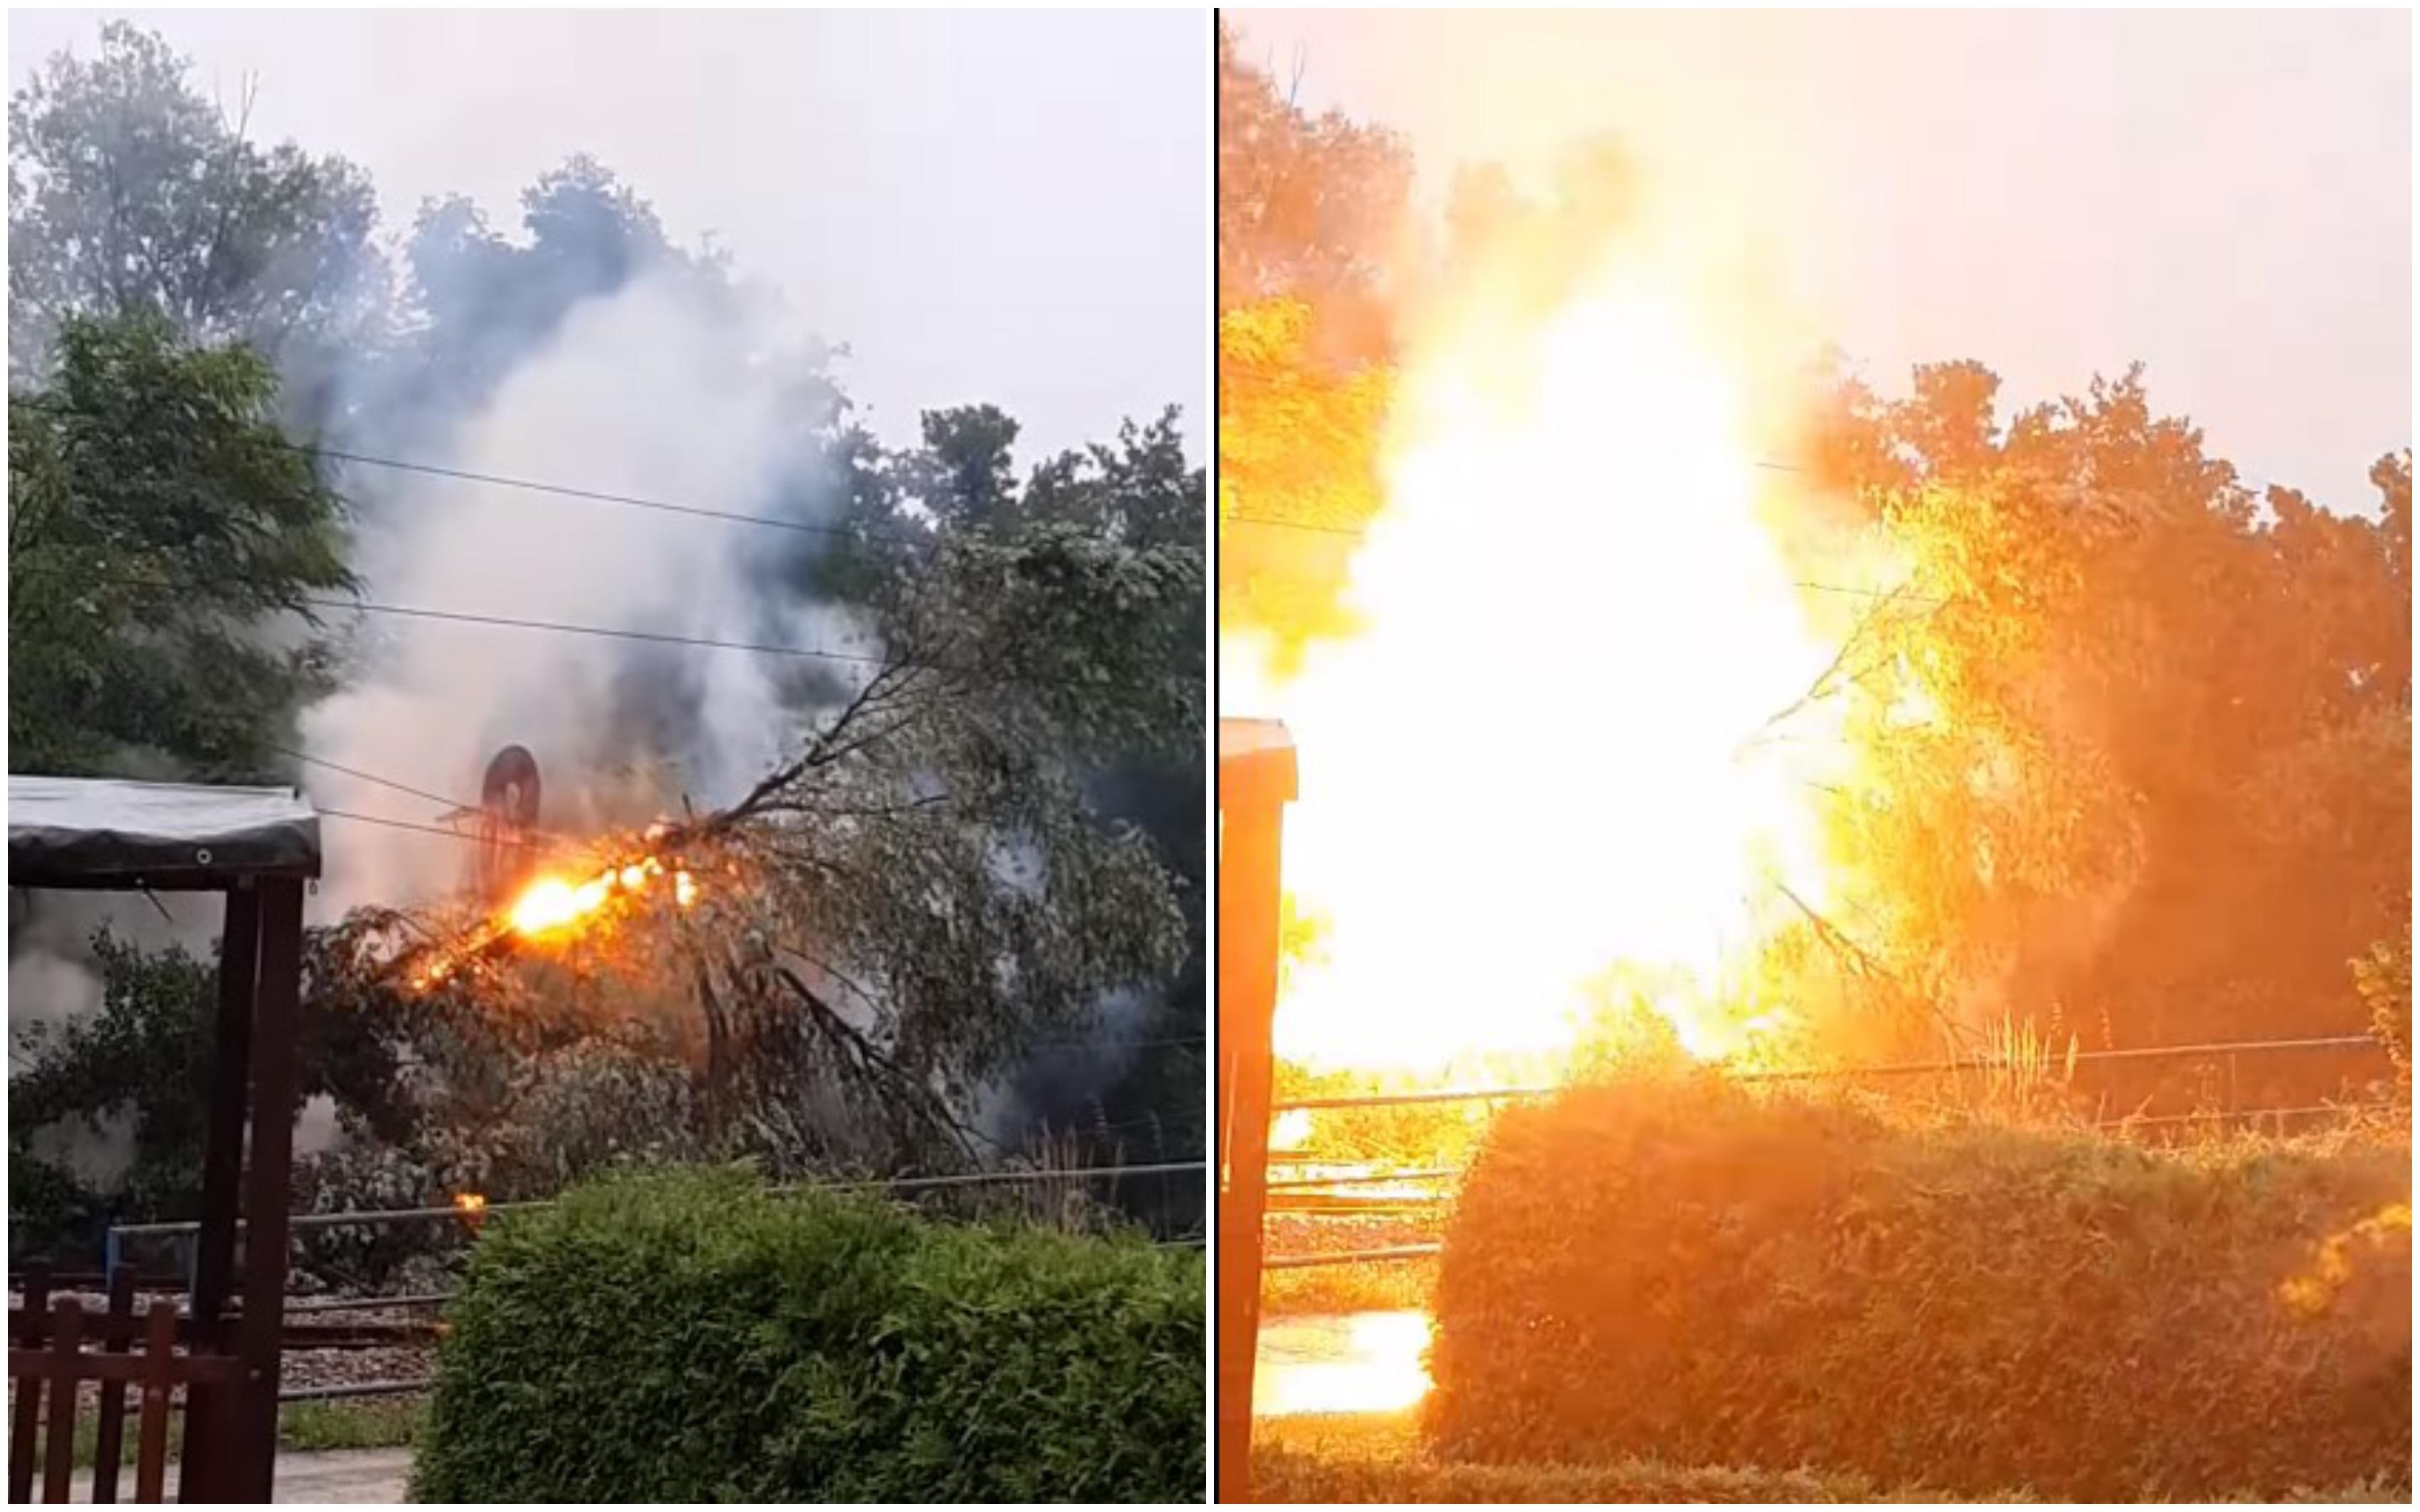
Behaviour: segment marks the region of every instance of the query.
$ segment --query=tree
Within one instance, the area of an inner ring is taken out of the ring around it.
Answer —
[[[2366,1018],[2344,963],[2395,933],[2410,874],[2409,548],[2398,535],[2395,458],[2381,464],[2381,517],[2329,514],[2289,490],[2248,491],[2188,423],[2156,416],[2137,372],[2001,423],[1994,377],[1977,363],[1918,368],[1910,399],[1885,405],[1859,389],[1838,393],[1817,471],[1861,486],[1873,524],[1910,568],[1902,591],[1864,624],[1849,654],[1852,734],[1866,758],[1860,780],[1829,799],[1837,849],[1870,944],[1933,1003],[1956,1006],[1970,1025],[2006,1017],[2129,1043],[2357,1031]]]
[[[380,339],[387,312],[387,271],[373,239],[377,207],[367,175],[338,157],[314,158],[290,142],[265,150],[248,139],[249,91],[231,121],[192,85],[189,66],[157,35],[116,21],[102,25],[99,55],[88,63],[61,53],[11,98],[9,116],[10,371],[16,381],[45,372],[62,325],[72,317],[156,317],[196,344],[247,343],[286,378],[285,397],[300,416],[319,416],[337,405],[346,363]]]
[[[266,363],[242,347],[197,348],[155,316],[104,320],[72,316],[59,330],[47,384],[9,397],[9,734],[14,770],[59,774],[96,773],[147,752],[210,777],[257,777],[273,769],[271,752],[298,703],[326,686],[330,652],[315,633],[322,595],[349,593],[356,585],[344,562],[340,502],[316,477],[310,457],[284,441],[271,417],[279,389]]]
[[[38,1023],[15,1034],[8,1094],[12,1248],[39,1249],[91,1242],[109,1220],[183,1220],[199,1214],[217,1008],[217,967],[176,946],[146,950],[101,929],[90,942],[103,994],[98,1010],[62,1024]],[[318,990],[343,949],[341,932],[306,931],[304,995],[298,1031],[296,1075],[301,1099],[331,1094],[360,1119],[397,1137],[404,1110],[396,1101],[404,1033],[412,1012],[370,1015],[341,995]],[[124,1168],[113,1180],[77,1172],[72,1162],[37,1149],[43,1136],[68,1148],[99,1140],[112,1127],[123,1130]]]
[[[1342,329],[1373,335],[1384,330],[1383,287],[1404,220],[1412,180],[1412,161],[1406,145],[1391,131],[1355,123],[1336,112],[1313,118],[1280,91],[1267,73],[1244,59],[1235,34],[1223,19],[1218,23],[1218,285],[1220,309],[1283,295],[1318,304]]]
[[[1357,532],[1375,518],[1382,506],[1378,443],[1392,386],[1390,372],[1373,364],[1345,368],[1321,363],[1311,352],[1315,316],[1310,306],[1295,300],[1274,300],[1224,311],[1218,319],[1218,503],[1221,555],[1219,622],[1222,635],[1251,631],[1272,638],[1283,656],[1296,656],[1313,639],[1342,634],[1350,627],[1340,602]]]

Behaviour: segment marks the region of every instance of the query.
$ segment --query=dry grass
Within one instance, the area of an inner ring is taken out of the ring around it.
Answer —
[[[1255,1495],[1262,1501],[1304,1504],[1433,1504],[1512,1503],[1592,1504],[2024,1503],[2039,1499],[2023,1489],[1962,1498],[1919,1486],[1881,1486],[1858,1474],[1796,1470],[1678,1466],[1637,1458],[1598,1464],[1464,1464],[1435,1459],[1422,1446],[1415,1412],[1264,1420],[1256,1428]],[[2286,1502],[2369,1504],[2410,1501],[2409,1481],[2387,1477],[2293,1490],[2274,1500]],[[2268,1500],[2248,1494],[2214,1500]]]

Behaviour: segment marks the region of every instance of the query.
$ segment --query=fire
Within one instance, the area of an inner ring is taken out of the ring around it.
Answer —
[[[694,906],[703,889],[689,870],[651,856],[604,868],[586,877],[550,872],[533,880],[504,907],[466,940],[422,962],[411,977],[412,988],[424,991],[447,980],[464,960],[471,959],[510,938],[536,941],[565,940],[597,924],[613,911],[613,904],[646,894],[657,878],[671,877],[675,903],[683,910]]]
[[[664,865],[655,857],[609,869],[578,883],[559,876],[547,875],[530,883],[504,913],[509,928],[522,935],[534,937],[558,933],[599,911],[617,895],[643,892],[649,878],[664,874]],[[688,871],[674,872],[676,903],[685,909],[694,903],[697,887]]]
[[[467,1215],[483,1213],[488,1203],[483,1195],[473,1192],[458,1193],[453,1198],[453,1206],[459,1211]]]
[[[1388,452],[1385,506],[1355,557],[1347,601],[1360,632],[1312,649],[1299,676],[1280,687],[1264,678],[1258,646],[1227,640],[1220,673],[1231,714],[1283,717],[1298,746],[1302,795],[1286,816],[1285,879],[1296,915],[1320,923],[1318,951],[1290,964],[1276,1023],[1279,1054],[1317,1067],[1442,1067],[1475,1054],[1562,1059],[1581,1034],[1590,996],[1634,995],[1668,1019],[1690,1054],[1719,1058],[1751,1039],[1731,990],[1757,940],[1793,911],[1780,887],[1819,907],[1826,888],[1811,787],[1832,778],[1842,750],[1819,702],[1768,731],[1832,666],[1838,643],[1810,629],[1810,610],[1763,519],[1745,393],[1680,301],[1623,270],[1545,318],[1475,326],[1412,363]]]

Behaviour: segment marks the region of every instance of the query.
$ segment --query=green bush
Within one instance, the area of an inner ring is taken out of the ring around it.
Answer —
[[[448,1501],[1198,1501],[1205,1480],[1202,1266],[1199,1256],[1028,1228],[938,1225],[873,1199],[823,1193],[780,1195],[741,1173],[677,1171],[622,1177],[576,1191],[551,1209],[491,1218],[448,1319],[428,1436],[415,1471],[414,1498]]]
[[[2273,1493],[2372,1476],[2408,1481],[2411,1454],[2409,1141],[2251,1142],[2158,1151],[2085,1134],[1893,1119],[1863,1105],[1759,1092],[1704,1076],[1579,1088],[1544,1106],[1507,1110],[1471,1176],[1444,1239],[1424,1431],[1436,1457],[1458,1461],[1599,1463],[1632,1456],[1672,1464],[1842,1471],[1962,1494],[2021,1487],[2049,1497],[2136,1499]]]

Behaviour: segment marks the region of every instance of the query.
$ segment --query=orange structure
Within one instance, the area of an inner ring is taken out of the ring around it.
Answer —
[[[1217,1242],[1217,1500],[1249,1501],[1252,1416],[1273,1063],[1273,1024],[1278,980],[1283,807],[1296,796],[1295,749],[1282,723],[1222,718],[1219,725],[1218,988],[1216,1153],[1218,1186]]]

